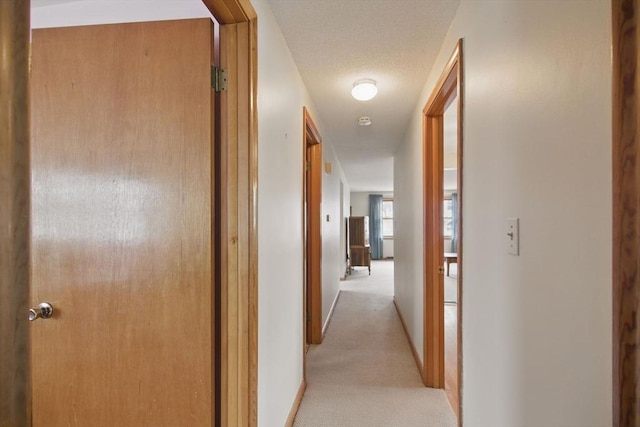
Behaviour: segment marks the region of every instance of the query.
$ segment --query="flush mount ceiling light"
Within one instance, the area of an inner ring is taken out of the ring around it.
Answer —
[[[378,90],[376,84],[375,80],[369,79],[362,79],[355,82],[353,88],[351,92],[353,97],[358,100],[362,101],[366,101],[371,99],[376,96]]]
[[[359,118],[358,123],[359,126],[367,126],[371,125],[372,121],[371,121],[370,117],[369,117],[364,116]]]

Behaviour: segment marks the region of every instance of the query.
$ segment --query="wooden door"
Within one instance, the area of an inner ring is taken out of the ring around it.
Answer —
[[[361,216],[358,217],[352,216],[349,218],[350,242],[351,246],[365,246],[365,217]]]
[[[426,311],[424,327],[426,335],[425,345],[427,349],[425,358],[428,386],[438,388],[444,388],[444,255],[443,216],[444,197],[443,186],[444,174],[443,157],[444,125],[443,114],[427,117],[428,125],[432,137],[430,145],[426,147],[426,168],[428,177],[425,181],[425,198],[429,214],[425,224],[425,264],[426,272],[425,277],[429,284],[426,288],[425,296],[425,307],[431,303],[432,309]]]
[[[640,255],[638,240],[640,233],[640,224],[637,220],[637,214],[640,209],[640,182],[638,178],[640,170],[640,134],[637,122],[640,111],[640,78],[639,33],[640,5],[637,0],[631,1],[613,0],[612,4],[613,106],[612,170],[613,214],[612,228],[613,240],[612,248],[613,254],[612,278],[613,320],[613,376],[613,427],[637,426],[640,422],[640,367],[639,361],[640,339],[639,329],[640,319],[640,275],[638,271]]]
[[[306,207],[305,222],[305,304],[306,344],[319,344],[323,341],[322,328],[322,238],[321,232],[322,228],[322,140],[316,126],[307,110],[303,107],[304,133],[303,140],[305,157],[304,194],[304,202]]]
[[[32,172],[31,306],[47,300],[54,308],[53,318],[31,322],[32,410],[33,426],[211,426],[213,417],[212,224],[212,94],[209,77],[212,60],[212,22],[207,19],[33,30],[31,90],[32,122],[31,168]]]

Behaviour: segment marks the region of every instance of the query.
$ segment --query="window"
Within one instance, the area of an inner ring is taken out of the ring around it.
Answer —
[[[393,237],[393,201],[394,200],[390,199],[383,200],[383,205],[382,209],[383,211],[382,215],[383,233],[383,237],[388,238]]]
[[[443,226],[443,235],[446,237],[451,237],[453,229],[453,206],[452,201],[450,196],[446,196],[443,205],[443,214],[442,218]]]

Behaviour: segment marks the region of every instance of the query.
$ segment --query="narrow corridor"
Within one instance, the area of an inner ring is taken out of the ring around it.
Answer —
[[[307,388],[294,424],[297,427],[368,426],[393,427],[456,426],[457,422],[443,391],[424,387],[393,301],[393,261],[373,261],[371,275],[363,268],[358,269],[342,283],[341,292],[323,344],[311,347],[307,356]]]

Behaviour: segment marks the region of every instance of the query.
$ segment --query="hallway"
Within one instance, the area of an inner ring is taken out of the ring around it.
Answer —
[[[393,261],[373,261],[370,277],[364,268],[357,269],[342,284],[339,298],[323,344],[311,347],[307,356],[307,388],[294,424],[295,427],[368,426],[455,426],[457,422],[443,391],[424,388],[393,301]]]

